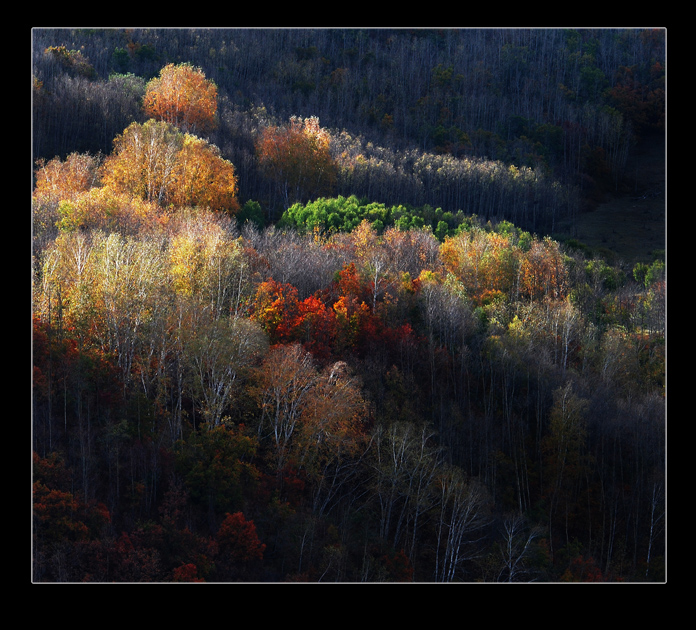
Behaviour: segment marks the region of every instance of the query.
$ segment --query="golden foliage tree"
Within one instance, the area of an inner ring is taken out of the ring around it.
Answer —
[[[239,208],[237,197],[237,177],[233,164],[222,157],[218,148],[204,140],[180,131],[170,123],[150,119],[143,124],[133,123],[119,136],[114,140],[114,151],[104,162],[102,169],[102,181],[105,186],[166,207],[198,206],[220,211],[236,212]]]
[[[143,109],[148,116],[172,124],[186,132],[197,133],[207,133],[216,126],[217,101],[217,85],[206,77],[202,70],[188,63],[178,64],[169,64],[161,69],[159,77],[153,79],[148,83],[143,101]]]
[[[451,238],[446,239],[441,248],[442,256],[446,269],[463,283],[473,300],[479,304],[488,302],[496,297],[509,295],[514,287],[520,251],[513,245],[508,237],[495,233],[477,229],[463,232]]]
[[[171,190],[174,184],[174,175],[177,157],[183,144],[183,135],[171,124],[150,119],[143,124],[133,123],[126,128],[123,133],[114,139],[112,154],[106,158],[102,167],[102,183],[106,186],[146,200],[166,205]]]
[[[104,231],[135,235],[142,230],[153,230],[166,224],[166,217],[156,204],[105,188],[96,187],[77,195],[73,199],[61,201],[58,206],[58,215],[56,225],[61,231],[66,232],[81,229],[99,229]]]
[[[90,194],[98,182],[99,157],[88,154],[72,153],[63,162],[58,156],[49,161],[42,159],[37,160],[34,175],[34,189],[32,197],[33,229],[34,240],[37,245],[48,241],[55,233],[56,225],[65,218],[60,206],[67,210],[75,199]]]
[[[186,134],[180,151],[177,157],[175,173],[175,182],[170,199],[175,206],[197,206],[206,207],[212,210],[222,210],[237,211],[239,207],[237,196],[237,178],[233,164],[221,157],[218,147],[190,134]]]

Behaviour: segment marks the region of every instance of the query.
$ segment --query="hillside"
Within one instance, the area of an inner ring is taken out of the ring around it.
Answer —
[[[661,29],[37,29],[33,32],[32,333],[32,581],[40,583],[666,582],[666,303],[664,150],[665,32]]]
[[[650,260],[660,252],[666,250],[666,191],[665,168],[666,161],[664,137],[659,136],[643,139],[627,161],[624,177],[617,191],[608,192],[605,200],[578,216],[575,226],[577,238],[591,248],[606,255],[632,264],[636,262]]]

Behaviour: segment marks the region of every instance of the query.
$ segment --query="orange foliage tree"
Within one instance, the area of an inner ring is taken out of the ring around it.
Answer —
[[[554,300],[565,298],[567,290],[567,273],[562,253],[557,242],[549,238],[539,239],[535,237],[525,238],[524,244],[513,236],[479,229],[473,229],[445,240],[441,247],[441,255],[446,269],[462,282],[472,300],[479,305],[488,303],[499,296],[510,298],[523,297],[532,300],[547,298]]]
[[[205,133],[213,129],[216,125],[217,99],[217,86],[206,78],[202,70],[187,63],[177,65],[170,64],[161,69],[159,77],[153,79],[148,83],[143,101],[143,110],[148,116],[174,125],[186,132],[197,133]]]
[[[254,390],[262,414],[258,431],[263,443],[270,444],[270,457],[276,468],[278,482],[282,480],[286,466],[297,466],[305,470],[311,477],[335,463],[336,458],[349,457],[356,453],[362,432],[362,424],[367,412],[367,404],[362,396],[360,385],[343,362],[337,362],[321,370],[316,367],[313,356],[296,343],[273,347],[257,371]]]
[[[278,127],[270,125],[264,128],[257,141],[256,149],[260,164],[266,175],[274,185],[286,208],[293,203],[329,194],[333,187],[337,177],[337,166],[330,152],[330,140],[328,132],[320,127],[318,118],[314,117],[303,119],[299,117],[292,117],[287,125]]]
[[[524,255],[520,264],[520,288],[521,294],[533,300],[548,297],[552,299],[563,299],[567,291],[567,276],[564,261],[558,243],[546,236],[543,240],[534,239],[529,250]]]
[[[295,332],[295,327],[299,313],[297,290],[293,285],[278,282],[271,278],[259,285],[251,305],[251,317],[259,323],[268,336],[270,344],[288,343],[294,340]]]
[[[337,321],[336,312],[316,295],[309,296],[303,301],[298,301],[297,290],[293,285],[279,283],[272,278],[260,284],[250,305],[251,317],[258,322],[269,337],[271,345],[299,342],[318,359],[325,360],[331,356],[337,332]]]
[[[36,162],[34,195],[45,197],[58,201],[71,198],[74,194],[86,191],[97,184],[98,158],[88,154],[72,153],[63,161],[57,157],[47,162],[43,158]]]
[[[37,242],[51,235],[54,231],[56,223],[64,218],[59,209],[61,203],[69,203],[76,198],[83,195],[89,195],[98,182],[99,157],[87,154],[71,153],[63,162],[58,156],[47,162],[43,159],[37,160],[34,175],[34,189],[32,197],[32,205],[34,238]]]

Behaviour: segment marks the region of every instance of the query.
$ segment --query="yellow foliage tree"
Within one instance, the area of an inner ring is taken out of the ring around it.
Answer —
[[[40,247],[42,242],[49,240],[54,235],[56,224],[65,217],[60,210],[61,206],[66,207],[78,197],[89,194],[98,181],[99,157],[87,154],[72,153],[63,162],[58,156],[47,162],[43,159],[37,160],[34,178],[35,185],[32,198],[33,230],[34,241]]]
[[[495,233],[477,229],[467,232],[463,232],[451,238],[447,238],[441,247],[441,253],[446,269],[461,281],[474,301],[479,304],[485,303],[498,296],[509,296],[514,289],[515,285],[520,252],[518,247],[514,246],[509,237]]]
[[[170,275],[175,293],[185,299],[190,307],[199,303],[199,311],[207,313],[209,318],[216,319],[225,314],[237,314],[240,309],[243,294],[247,289],[249,270],[246,258],[239,242],[230,235],[226,218],[207,212],[200,212],[195,215],[193,220],[187,222],[172,239],[169,248]]]
[[[167,217],[156,204],[105,188],[96,187],[59,202],[58,208],[58,218],[56,225],[63,233],[79,229],[94,229],[131,235],[137,234],[143,230],[151,230],[166,224]]]

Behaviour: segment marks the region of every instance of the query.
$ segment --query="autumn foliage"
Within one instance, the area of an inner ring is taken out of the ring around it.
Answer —
[[[283,199],[286,208],[294,202],[330,194],[336,181],[337,173],[337,166],[330,152],[330,137],[326,130],[322,129],[316,117],[304,118],[292,117],[288,124],[281,126],[267,125],[262,131],[257,141],[256,150],[260,166],[275,185],[277,194]]]
[[[66,146],[66,138],[108,134],[107,151],[62,150],[37,159],[34,172],[32,274],[32,569],[35,582],[312,582],[659,581],[665,578],[665,263],[659,251],[634,265],[537,231],[571,216],[572,199],[551,174],[574,175],[580,156],[605,155],[605,164],[621,165],[626,119],[643,129],[659,127],[664,66],[637,60],[661,49],[659,33],[612,37],[551,29],[542,33],[490,31],[463,36],[439,32],[301,33],[262,33],[269,50],[258,51],[249,33],[183,32],[175,47],[140,30],[113,33],[120,46],[91,65],[85,51],[40,47],[34,93],[47,147]],[[394,147],[320,126],[317,117],[286,116],[311,107],[374,122]],[[288,109],[276,118],[260,105],[245,111],[236,99],[254,99],[245,77],[262,69],[270,77],[257,93],[271,96],[283,80]],[[187,49],[202,64],[157,65]],[[125,73],[98,84],[93,74],[117,67]],[[467,73],[440,61],[449,49],[453,65],[470,58]],[[542,49],[564,53],[545,56],[544,72],[535,72]],[[545,84],[543,108],[529,96]],[[203,67],[227,86],[224,90],[205,77]],[[104,42],[98,32],[73,36]],[[296,46],[276,58],[286,39]],[[622,60],[613,77],[611,52]],[[198,51],[192,34],[211,45]]]
[[[497,298],[523,298],[538,300],[548,297],[554,300],[561,299],[566,295],[566,270],[558,243],[548,238],[540,239],[525,232],[500,233],[475,228],[448,239],[443,243],[442,252],[445,267],[461,281],[474,301],[479,304],[485,304]]]
[[[101,170],[101,181],[104,186],[163,207],[176,207],[197,206],[234,213],[239,209],[237,194],[237,179],[233,165],[222,157],[217,147],[197,137],[181,132],[170,123],[151,120],[143,124],[133,123],[114,141],[114,152],[104,160]]]
[[[524,553],[525,573],[560,579],[619,579],[620,571],[604,562],[600,571],[567,562],[567,532],[579,538],[589,526],[602,532],[603,512],[593,499],[606,483],[624,499],[623,489],[594,474],[600,442],[589,408],[599,403],[585,384],[626,397],[616,410],[624,423],[641,420],[629,441],[642,453],[646,487],[659,498],[659,420],[665,368],[658,299],[664,284],[659,265],[636,267],[633,289],[641,299],[622,300],[603,285],[593,293],[589,283],[619,281],[606,266],[571,259],[557,242],[532,236],[508,225],[473,224],[441,243],[427,230],[375,229],[366,221],[350,232],[298,237],[274,232],[237,231],[229,216],[202,210],[176,213],[168,222],[123,234],[87,227],[62,231],[42,252],[35,299],[34,355],[35,439],[42,445],[52,444],[99,470],[113,459],[120,465],[109,484],[114,495],[107,514],[85,472],[73,492],[75,472],[40,459],[35,488],[36,574],[47,580],[62,579],[52,545],[57,536],[71,552],[70,575],[85,579],[196,581],[317,578],[344,575],[337,560],[356,549],[341,541],[333,515],[355,503],[363,508],[372,540],[359,556],[362,570],[377,580],[461,579],[505,575],[493,550],[475,567],[464,560],[468,544],[485,555],[485,546],[461,542],[465,533],[499,535],[491,511],[541,504],[543,533]],[[298,280],[331,264],[332,272],[312,292],[272,277],[285,271],[296,249],[306,254]],[[275,537],[291,537],[297,527],[303,536],[320,535],[324,547],[314,551],[290,545],[284,552],[270,545]],[[89,459],[78,444],[91,439],[93,414],[105,417],[104,440],[92,446],[101,458]],[[440,537],[431,563],[417,560],[432,535]],[[658,538],[640,538],[651,546],[652,572],[661,552]],[[277,553],[292,559],[293,570],[277,573]],[[445,455],[482,471],[475,477],[445,459]],[[644,528],[659,527],[659,500]],[[132,526],[141,510],[151,515],[146,526]],[[613,440],[626,439],[617,426],[609,425]]]
[[[34,195],[58,201],[71,198],[75,194],[88,191],[97,184],[99,163],[96,157],[87,154],[72,153],[63,161],[56,157],[46,163],[45,159],[38,159],[35,172]]]
[[[143,101],[143,110],[149,117],[169,123],[188,133],[206,133],[212,130],[216,125],[217,100],[218,94],[216,85],[208,79],[200,68],[185,63],[176,65],[171,63],[161,69],[159,76],[149,81]]]

